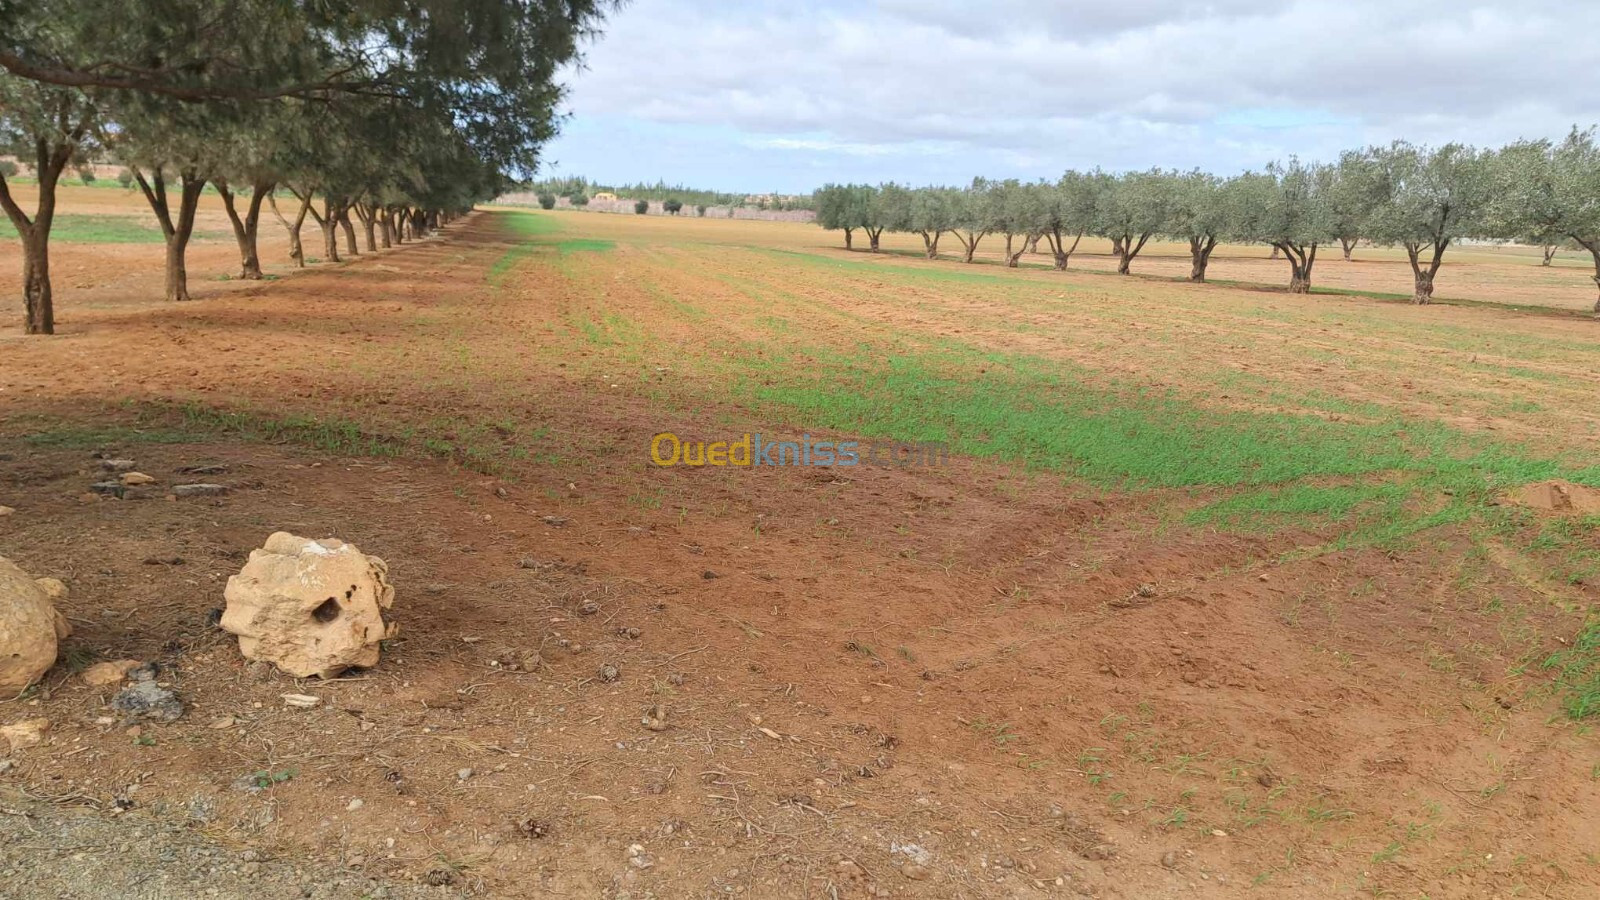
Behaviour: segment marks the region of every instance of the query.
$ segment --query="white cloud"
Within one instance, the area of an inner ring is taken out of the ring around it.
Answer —
[[[903,180],[959,182],[975,174],[1051,175],[1068,166],[1122,169],[1161,165],[1235,171],[1290,154],[1323,159],[1346,147],[1401,137],[1427,142],[1457,140],[1490,145],[1524,135],[1556,135],[1575,123],[1600,122],[1600,100],[1591,87],[1600,59],[1600,4],[1480,0],[1444,5],[1428,0],[1288,0],[1274,5],[1242,0],[1123,0],[1116,2],[889,0],[807,6],[769,2],[637,0],[618,12],[572,84],[570,106],[575,116],[705,131],[707,142],[734,134],[734,154],[718,163],[729,178],[740,178],[741,159],[775,153],[793,166],[801,153],[813,155],[800,175],[840,162],[904,162]],[[640,145],[617,159],[648,166],[652,148]],[[592,159],[598,148],[564,139],[556,149],[580,149]],[[640,177],[677,177],[673,172],[639,171]]]

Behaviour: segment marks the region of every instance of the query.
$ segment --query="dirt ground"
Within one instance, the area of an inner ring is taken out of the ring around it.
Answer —
[[[1318,390],[1355,409],[1371,402],[1564,451],[1593,449],[1596,336],[1588,320],[1477,307],[1418,310],[1360,298],[1293,299],[1254,291],[1162,285],[1089,273],[1003,272],[1004,285],[876,275],[873,260],[828,279],[791,251],[854,267],[825,234],[798,226],[562,214],[560,236],[591,243],[536,253],[492,210],[424,243],[259,284],[201,280],[232,265],[229,241],[202,241],[190,266],[197,302],[161,304],[159,246],[61,245],[59,338],[0,337],[0,505],[0,554],[71,587],[63,608],[76,631],[40,690],[0,705],[0,723],[47,717],[48,741],[11,753],[0,796],[0,828],[49,822],[36,854],[0,856],[0,868],[45,885],[73,864],[74,827],[175,830],[229,860],[292,861],[286,884],[349,876],[352,896],[426,889],[483,896],[660,897],[1590,897],[1600,893],[1595,735],[1564,718],[1543,659],[1576,634],[1597,585],[1557,578],[1536,553],[1442,529],[1406,549],[1329,549],[1317,528],[1248,533],[1176,525],[1173,513],[1204,499],[1191,490],[1110,491],[988,459],[958,456],[945,468],[711,470],[650,467],[646,447],[659,430],[785,428],[719,388],[719,353],[768,352],[807,335],[841,342],[952,337],[1119,373],[1241,409],[1292,408]],[[401,631],[378,667],[323,683],[248,665],[212,621],[226,580],[272,530],[341,537],[389,561]],[[187,707],[177,723],[126,729],[76,673],[93,660],[151,660]],[[1497,261],[1441,275],[1441,296],[1460,284],[1507,284],[1502,299],[1580,310],[1589,300],[1579,268],[1545,295],[1509,278],[1538,270]],[[148,501],[91,498],[100,453],[132,458],[159,482]],[[222,465],[222,498],[166,500],[183,466]],[[285,896],[267,880],[217,882],[223,896]],[[15,294],[15,248],[0,251],[0,293]],[[318,709],[286,708],[283,693],[318,695]],[[338,427],[296,426],[290,417],[315,413]],[[1059,284],[1087,303],[1054,303]]]

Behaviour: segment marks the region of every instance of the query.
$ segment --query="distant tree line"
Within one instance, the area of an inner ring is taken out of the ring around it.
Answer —
[[[1129,274],[1140,253],[1152,238],[1185,243],[1191,254],[1190,281],[1204,282],[1213,250],[1221,243],[1256,243],[1269,246],[1290,266],[1289,292],[1310,292],[1319,250],[1337,242],[1346,261],[1359,241],[1404,249],[1413,271],[1413,302],[1429,304],[1447,249],[1463,239],[1517,241],[1543,247],[1546,265],[1560,246],[1582,247],[1593,256],[1596,283],[1600,286],[1600,153],[1593,130],[1574,129],[1563,141],[1524,140],[1490,151],[1452,143],[1434,149],[1403,142],[1344,153],[1335,163],[1307,164],[1294,160],[1230,177],[1158,169],[1120,174],[1070,171],[1054,182],[976,179],[968,186],[911,188],[895,184],[828,184],[814,193],[819,226],[844,232],[845,247],[854,249],[857,231],[866,237],[868,251],[878,252],[883,231],[920,235],[928,258],[938,258],[942,238],[952,234],[970,264],[982,240],[1002,240],[1005,264],[1016,267],[1022,254],[1042,243],[1058,269],[1066,269],[1083,236],[1109,239],[1119,274]]]
[[[272,0],[133,0],[113,7],[85,0],[0,3],[0,153],[14,153],[29,164],[37,187],[31,210],[11,187],[13,172],[0,169],[0,204],[22,242],[25,327],[28,334],[52,334],[55,322],[48,250],[62,174],[99,158],[118,161],[147,201],[166,239],[167,300],[189,299],[185,258],[201,195],[208,185],[220,195],[240,250],[240,278],[261,278],[256,234],[266,208],[287,228],[294,263],[306,265],[300,233],[308,218],[321,228],[325,259],[358,253],[358,228],[367,251],[423,235],[499,193],[537,165],[540,147],[555,134],[562,91],[555,74],[577,58],[582,40],[593,34],[615,0],[322,0],[317,3],[283,3]]]
[[[562,176],[526,182],[518,187],[541,197],[565,198],[577,205],[584,205],[597,193],[608,192],[624,199],[663,203],[675,203],[680,207],[708,208],[713,207],[788,210],[813,209],[813,197],[809,195],[786,195],[776,194],[754,195],[699,189],[658,181],[654,183],[608,184],[592,181],[582,176]]]

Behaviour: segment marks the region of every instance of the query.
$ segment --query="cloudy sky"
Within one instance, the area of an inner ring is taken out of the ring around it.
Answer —
[[[831,180],[961,184],[973,177],[1054,177],[1067,168],[1199,167],[1223,174],[1288,156],[1328,160],[1340,149],[1402,137],[1419,142],[1499,143],[1521,136],[1558,136],[1573,124],[1599,123],[1600,5],[1589,0],[1279,0],[1073,0],[865,0],[807,3],[754,0],[634,0],[612,18],[583,70],[569,74],[571,120],[548,152],[546,174],[583,174],[605,183],[657,179],[725,190],[801,192]]]

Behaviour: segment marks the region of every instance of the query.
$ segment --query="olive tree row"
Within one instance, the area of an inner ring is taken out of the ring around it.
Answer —
[[[1189,280],[1204,282],[1212,253],[1221,242],[1267,244],[1290,265],[1289,292],[1309,292],[1319,250],[1337,241],[1346,261],[1359,241],[1404,249],[1412,270],[1414,303],[1429,304],[1448,248],[1464,239],[1531,242],[1544,248],[1547,264],[1555,245],[1568,242],[1591,252],[1600,285],[1600,150],[1591,131],[1575,130],[1564,141],[1522,141],[1494,151],[1453,144],[1431,149],[1401,142],[1344,153],[1335,164],[1307,164],[1294,159],[1232,177],[1161,170],[1117,174],[1069,171],[1056,182],[976,179],[964,188],[851,185],[827,185],[817,192],[818,223],[824,228],[845,230],[848,248],[852,229],[867,229],[874,252],[882,230],[921,234],[929,259],[937,256],[940,235],[956,233],[966,262],[973,262],[978,243],[989,234],[1005,236],[1005,264],[1016,267],[1022,254],[1043,240],[1057,269],[1065,269],[1084,235],[1108,239],[1120,274],[1126,275],[1151,238],[1187,243],[1192,261]]]
[[[110,157],[127,166],[166,237],[167,299],[188,299],[185,256],[201,196],[208,184],[218,192],[239,245],[241,278],[262,277],[256,239],[264,207],[276,211],[288,230],[295,262],[306,263],[299,233],[308,216],[322,227],[325,257],[358,252],[357,224],[367,251],[424,233],[502,190],[511,177],[530,174],[559,121],[557,72],[572,61],[616,0],[333,0],[315,4],[286,4],[261,0],[132,0],[106,16],[104,6],[79,0],[0,4],[0,152],[14,152],[31,166],[37,192],[31,210],[0,171],[0,204],[23,244],[23,294],[27,333],[48,334],[55,328],[48,250],[62,172],[96,158]],[[290,216],[277,207],[289,197]]]

